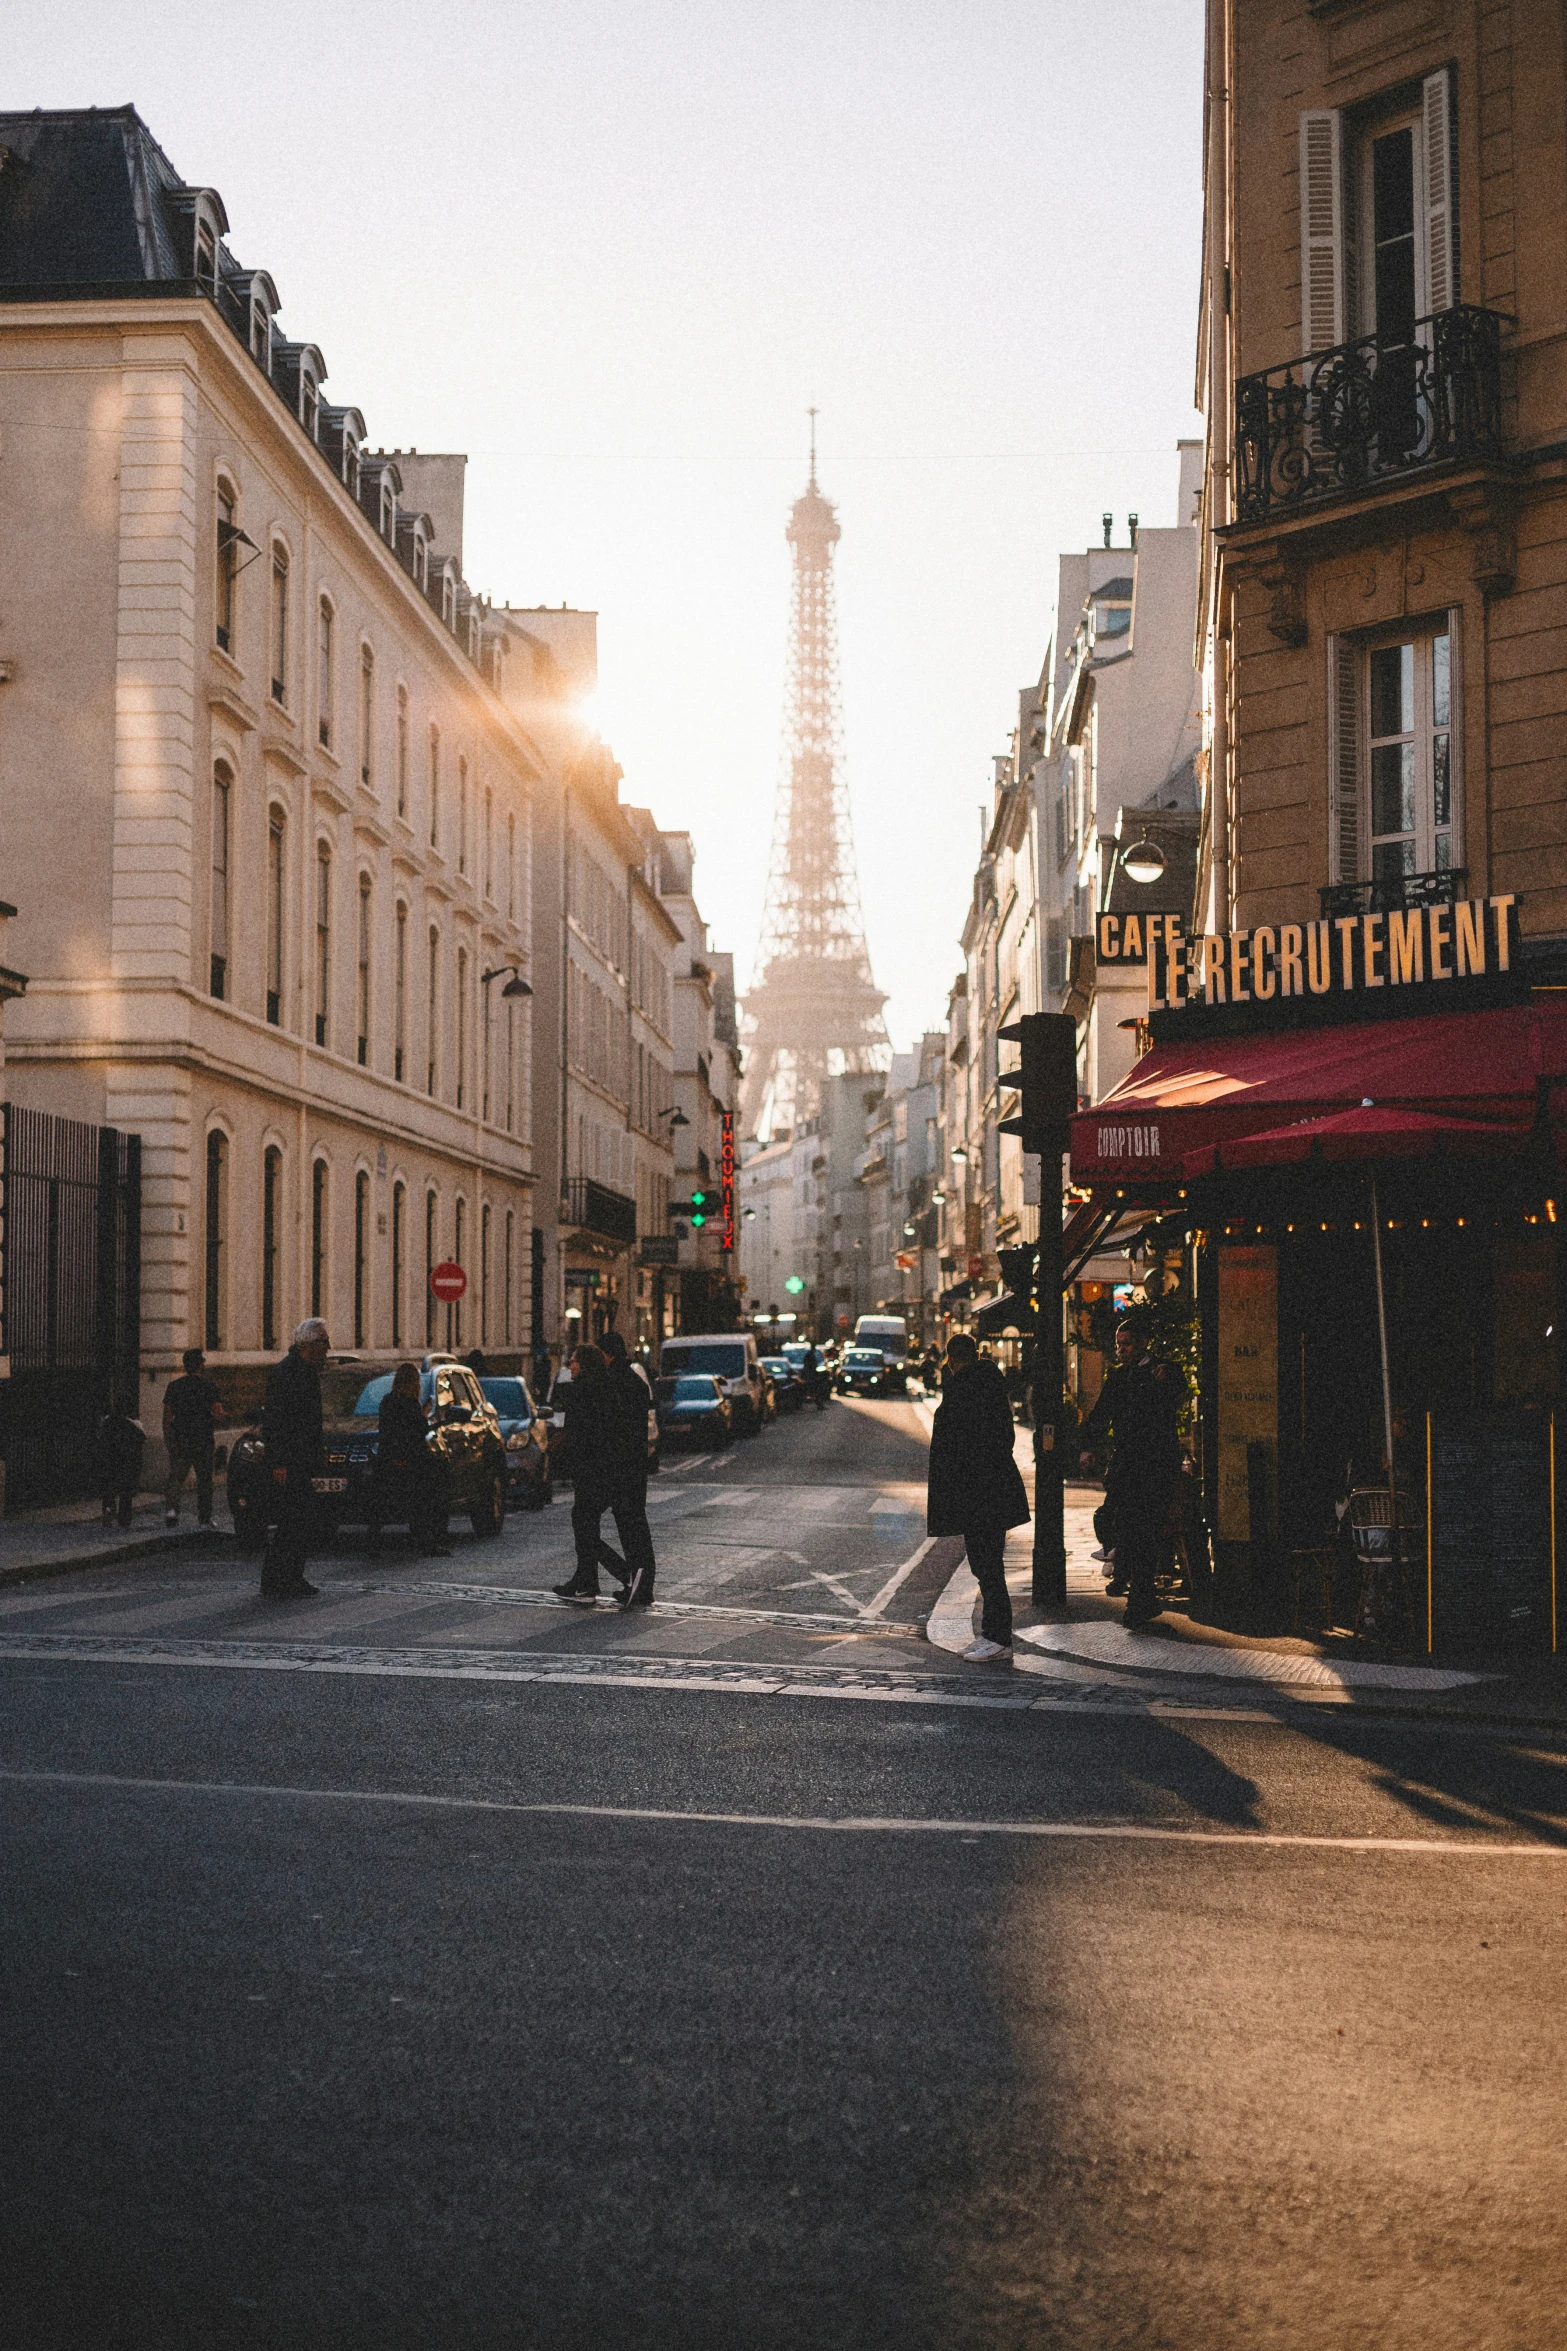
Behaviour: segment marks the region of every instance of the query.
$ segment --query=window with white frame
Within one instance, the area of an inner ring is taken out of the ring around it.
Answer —
[[[431,1098],[435,1095],[437,1075],[439,950],[440,944],[438,928],[432,925],[428,934],[427,1015],[427,1046],[426,1091]]]
[[[469,867],[469,787],[468,764],[466,758],[459,758],[458,767],[458,871],[466,875]]]
[[[271,677],[270,690],[272,700],[286,708],[288,699],[289,665],[289,558],[282,546],[275,544],[272,551],[270,626]]]
[[[1449,872],[1463,861],[1456,638],[1452,615],[1427,627],[1373,640],[1335,639],[1331,647],[1334,880],[1392,883],[1406,876]]]
[[[318,842],[316,859],[314,1040],[319,1048],[327,1045],[331,968],[331,894],[332,862],[330,849],[325,842]]]
[[[358,1062],[362,1067],[368,1064],[371,1004],[372,888],[370,876],[362,871],[359,877],[356,979],[356,1049]]]
[[[1300,116],[1303,349],[1310,354],[1370,334],[1392,349],[1414,342],[1418,323],[1458,302],[1452,81],[1445,68],[1379,101],[1350,110],[1309,110]]]
[[[216,549],[215,641],[221,650],[232,655],[236,636],[236,595],[238,539],[236,492],[227,480],[220,480],[217,488],[216,511]]]
[[[394,932],[394,1079],[404,1083],[406,1067],[408,909],[405,904],[399,903],[396,908]]]
[[[428,746],[429,818],[429,841],[432,848],[439,849],[440,821],[440,738],[438,728],[432,724],[429,729]]]
[[[408,807],[409,722],[409,700],[406,687],[398,684],[396,700],[396,772],[395,783],[397,816],[406,819]]]
[[[220,1001],[226,997],[229,950],[230,909],[229,904],[232,770],[221,760],[214,766],[211,807],[211,882],[209,964],[209,992]]]
[[[266,881],[266,965],[265,1018],[271,1025],[280,1025],[284,961],[285,835],[286,826],[283,812],[275,807],[269,812]]]
[[[456,1078],[455,1095],[457,1108],[464,1108],[467,1071],[467,1029],[469,958],[466,950],[459,948],[456,959],[456,1040]]]

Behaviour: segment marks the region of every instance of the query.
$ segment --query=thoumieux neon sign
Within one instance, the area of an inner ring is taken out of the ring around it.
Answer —
[[[1222,1011],[1224,1027],[1259,1026],[1308,1018],[1346,1019],[1388,1013],[1458,1008],[1523,992],[1516,894],[1506,893],[1453,901],[1187,936],[1178,915],[1143,917],[1148,1014],[1166,1036],[1204,1027]]]

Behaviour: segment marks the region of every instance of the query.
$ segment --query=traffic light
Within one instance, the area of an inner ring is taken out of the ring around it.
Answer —
[[[999,1122],[999,1131],[1019,1136],[1026,1152],[1059,1155],[1067,1146],[1067,1125],[1077,1106],[1076,1023],[1072,1014],[1034,1013],[998,1031],[998,1036],[1021,1047],[1020,1068],[998,1074],[998,1084],[1020,1090],[1019,1116]]]
[[[1021,1304],[1033,1310],[1037,1251],[1034,1244],[999,1250],[998,1255],[1002,1281],[1006,1291]]]

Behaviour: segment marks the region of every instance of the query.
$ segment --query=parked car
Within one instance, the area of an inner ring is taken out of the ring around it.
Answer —
[[[542,1509],[553,1500],[548,1417],[536,1407],[524,1379],[518,1376],[480,1375],[479,1387],[496,1414],[507,1459],[508,1508]]]
[[[484,1537],[500,1533],[508,1506],[508,1458],[497,1415],[470,1369],[449,1359],[426,1358],[419,1390],[431,1426],[427,1442],[445,1473],[447,1512],[468,1512],[475,1533]],[[378,1527],[402,1522],[403,1497],[376,1482],[377,1413],[392,1381],[390,1372],[364,1382],[360,1371],[354,1374],[358,1390],[347,1410],[332,1392],[330,1371],[323,1383],[323,1474],[315,1480],[322,1533],[328,1538],[343,1526]],[[258,1544],[275,1518],[275,1488],[266,1467],[260,1426],[254,1424],[239,1435],[230,1449],[226,1486],[235,1533],[242,1543]]]
[[[707,1373],[659,1377],[655,1392],[657,1415],[662,1434],[672,1442],[682,1440],[727,1447],[733,1439],[733,1410],[720,1379]]]
[[[807,1399],[808,1392],[804,1376],[785,1355],[761,1358],[762,1367],[773,1383],[776,1410],[783,1412],[797,1411]]]
[[[752,1334],[746,1332],[715,1334],[680,1334],[662,1341],[658,1367],[661,1377],[701,1374],[719,1378],[730,1405],[736,1434],[755,1434],[776,1411],[769,1378],[762,1367]]]
[[[841,1394],[879,1395],[884,1392],[887,1373],[882,1352],[879,1348],[864,1348],[850,1347],[844,1350],[837,1374],[837,1387]]]
[[[571,1383],[570,1369],[563,1367],[553,1378],[545,1416],[553,1476],[566,1475],[559,1468],[559,1453],[564,1440],[566,1395]],[[649,1474],[655,1474],[660,1466],[660,1427],[653,1395],[650,1388],[648,1412],[647,1460]]]

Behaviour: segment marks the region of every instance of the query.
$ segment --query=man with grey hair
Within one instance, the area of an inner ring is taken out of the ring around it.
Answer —
[[[303,1575],[316,1524],[314,1480],[321,1472],[323,1456],[320,1374],[331,1344],[326,1322],[313,1316],[298,1324],[289,1352],[268,1374],[262,1423],[265,1460],[274,1488],[276,1523],[263,1560],[261,1591],[266,1598],[289,1598],[311,1595],[318,1589]]]

